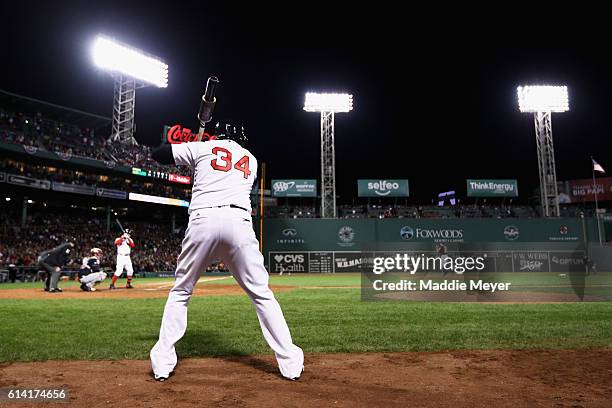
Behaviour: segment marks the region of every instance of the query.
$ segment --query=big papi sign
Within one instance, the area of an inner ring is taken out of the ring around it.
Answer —
[[[561,202],[570,202],[574,203],[585,202],[594,202],[596,193],[598,201],[608,201],[612,200],[612,177],[604,177],[602,178],[595,178],[595,185],[592,178],[588,179],[570,180],[561,184],[559,189],[560,199]]]

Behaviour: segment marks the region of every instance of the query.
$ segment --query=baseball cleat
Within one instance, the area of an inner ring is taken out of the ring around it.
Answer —
[[[90,290],[88,291],[93,291],[91,292],[98,290],[96,288],[92,287],[88,289]]]
[[[160,375],[154,374],[154,379],[157,381],[162,382],[166,381],[169,377],[169,375],[162,376]]]
[[[58,293],[62,292],[62,289],[58,288],[53,288],[49,290],[49,293]]]
[[[126,284],[125,288],[127,289],[131,289],[134,287],[129,283],[127,284]]]
[[[91,291],[91,290],[86,284],[82,283],[80,286],[80,289],[83,291]]]
[[[109,290],[113,290],[116,289],[115,285],[114,284],[110,284],[109,289]]]
[[[304,367],[303,367],[301,372],[299,376],[291,378],[287,378],[291,381],[296,381],[300,379],[301,375],[304,371]]]

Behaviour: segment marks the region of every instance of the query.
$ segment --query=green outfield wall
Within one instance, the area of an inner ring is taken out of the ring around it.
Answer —
[[[264,258],[271,272],[279,272],[282,265],[287,271],[302,272],[357,272],[369,265],[374,257],[406,253],[412,256],[423,254],[433,257],[439,244],[444,244],[450,256],[484,256],[488,271],[513,271],[564,272],[585,270],[589,261],[590,250],[598,241],[597,223],[592,219],[568,218],[542,219],[491,218],[472,218],[466,219],[265,219],[263,238]],[[612,258],[598,254],[598,259],[610,259],[610,270],[612,270]],[[601,264],[599,269],[607,267]]]

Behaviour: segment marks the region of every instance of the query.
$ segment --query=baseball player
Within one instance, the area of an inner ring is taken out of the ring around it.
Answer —
[[[131,250],[136,245],[130,235],[130,230],[126,229],[124,233],[119,237],[115,239],[115,244],[117,248],[117,259],[116,268],[109,289],[113,290],[115,287],[116,280],[120,277],[125,269],[127,274],[127,281],[126,288],[129,289],[133,288],[132,283],[133,268],[130,256]]]
[[[447,253],[447,248],[445,244],[444,243],[440,243],[436,245],[436,251],[438,256],[441,260],[441,266],[442,264],[441,272],[444,277],[449,272],[443,267],[444,263],[449,257]]]
[[[280,265],[280,269],[279,276],[282,276],[284,272],[287,272],[287,275],[291,275],[290,269],[288,268],[288,264],[284,262],[281,262]]]
[[[194,170],[194,181],[189,212],[189,221],[175,273],[176,279],[165,306],[158,342],[152,348],[150,355],[154,376],[157,381],[165,381],[174,370],[177,363],[175,345],[183,336],[186,330],[188,302],[201,272],[215,259],[223,259],[236,281],[252,300],[260,323],[264,338],[275,354],[282,376],[291,380],[297,380],[303,371],[304,358],[302,349],[293,344],[290,332],[280,307],[268,285],[269,276],[264,264],[252,226],[250,193],[257,173],[257,162],[254,156],[237,142],[246,142],[244,134],[231,134],[225,133],[206,141],[199,141],[172,145],[164,144],[154,150],[152,157],[160,163],[168,165],[186,165]]]
[[[69,241],[50,250],[41,253],[38,258],[38,263],[47,273],[44,290],[51,293],[55,293],[62,292],[62,289],[58,287],[58,283],[61,271],[61,267],[69,262],[71,253],[74,247],[74,243]]]
[[[106,277],[106,273],[101,271],[100,262],[102,251],[100,248],[93,248],[90,250],[91,256],[83,258],[81,269],[81,276],[80,280],[81,284],[81,290],[89,292],[96,291],[95,285],[103,281]]]

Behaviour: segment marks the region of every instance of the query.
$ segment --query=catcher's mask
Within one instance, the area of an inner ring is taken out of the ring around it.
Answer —
[[[242,145],[247,143],[248,139],[246,135],[244,127],[240,124],[236,123],[231,123],[227,121],[221,121],[216,123],[213,133],[209,139],[210,140],[232,140]]]

